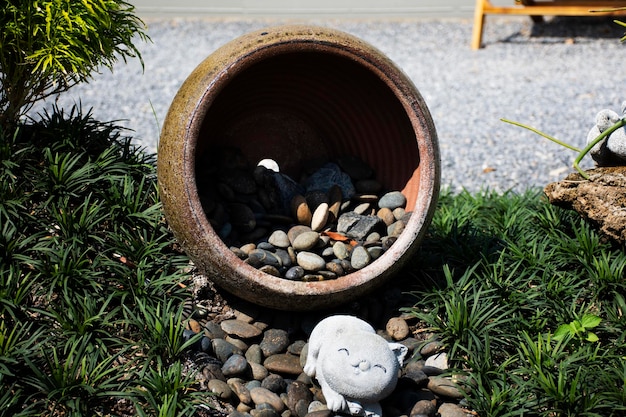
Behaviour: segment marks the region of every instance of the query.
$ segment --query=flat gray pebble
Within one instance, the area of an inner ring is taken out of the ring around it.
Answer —
[[[305,269],[300,266],[294,266],[290,268],[289,268],[285,274],[285,279],[292,280],[301,280],[305,274]]]
[[[230,335],[234,335],[239,337],[245,339],[253,338],[261,334],[261,330],[258,328],[250,324],[240,320],[234,319],[229,319],[221,322],[221,327],[226,333]]]
[[[227,377],[231,376],[240,375],[246,372],[249,368],[248,363],[244,356],[238,354],[234,354],[227,359],[224,363],[222,367],[222,373]]]
[[[213,379],[208,381],[207,387],[209,391],[215,394],[219,398],[223,400],[229,400],[233,393],[232,390],[225,381],[220,380],[216,379]]]
[[[234,354],[242,354],[243,352],[238,348],[232,344],[223,339],[212,339],[212,347],[214,352],[216,356],[220,361],[225,362],[228,358]]]
[[[253,402],[257,405],[261,404],[266,403],[271,405],[273,409],[279,413],[283,411],[285,407],[285,405],[279,396],[266,388],[260,387],[256,387],[249,390]]]
[[[353,268],[358,270],[368,266],[371,260],[371,257],[366,248],[362,246],[356,246],[353,250],[351,255],[350,262]]]
[[[282,230],[276,230],[269,236],[268,241],[270,243],[274,246],[278,248],[287,248],[290,244],[290,242],[286,232]]]
[[[297,251],[307,251],[315,247],[319,240],[319,233],[314,231],[309,232],[304,232],[298,235],[294,240],[292,244],[293,248]]]
[[[390,191],[382,196],[379,200],[378,204],[380,208],[389,208],[391,211],[397,208],[406,206],[407,201],[405,196],[399,191]]]
[[[299,252],[297,256],[297,264],[307,271],[318,271],[324,268],[327,262],[320,256],[314,253],[310,252]]]

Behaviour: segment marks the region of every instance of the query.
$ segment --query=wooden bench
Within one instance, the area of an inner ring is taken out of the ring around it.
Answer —
[[[490,0],[476,0],[473,32],[471,44],[471,48],[475,50],[481,48],[483,27],[484,23],[485,15],[490,14],[527,15],[532,17],[536,21],[541,21],[542,16],[579,16],[626,15],[626,10],[615,10],[613,9],[626,7],[626,1],[614,0],[597,0],[599,1],[590,0],[515,0],[515,6],[493,6]]]

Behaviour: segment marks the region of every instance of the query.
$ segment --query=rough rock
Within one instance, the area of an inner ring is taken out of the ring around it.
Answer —
[[[595,226],[606,236],[621,244],[626,243],[626,166],[619,166],[615,167],[600,167],[587,171],[589,179],[585,179],[578,173],[569,174],[564,180],[548,184],[544,191],[550,203],[567,209],[573,209]]]

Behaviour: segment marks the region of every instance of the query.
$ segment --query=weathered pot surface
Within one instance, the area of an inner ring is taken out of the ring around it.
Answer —
[[[167,220],[177,239],[198,268],[220,287],[244,299],[263,306],[284,310],[308,310],[336,306],[366,294],[386,281],[402,267],[419,246],[435,210],[440,181],[439,152],[435,127],[427,107],[418,91],[406,75],[378,50],[357,38],[339,31],[315,26],[278,26],[247,34],[228,43],[210,55],[191,73],[174,98],[164,123],[158,151],[158,177],[162,202]],[[239,148],[251,160],[273,158],[290,174],[297,175],[302,163],[307,160],[348,155],[358,156],[374,168],[378,179],[389,190],[400,190],[407,198],[407,209],[413,213],[403,233],[385,254],[365,268],[334,280],[315,282],[292,281],[265,274],[244,263],[233,254],[214,231],[205,214],[198,194],[195,165],[202,153],[221,145],[231,145]]]

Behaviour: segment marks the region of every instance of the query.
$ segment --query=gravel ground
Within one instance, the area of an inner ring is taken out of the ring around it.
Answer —
[[[337,20],[313,20],[301,21],[239,18],[223,19],[170,19],[146,20],[152,43],[139,44],[146,65],[143,72],[138,60],[117,64],[112,74],[105,69],[88,84],[77,86],[59,98],[58,103],[64,108],[80,101],[83,109],[91,108],[95,118],[105,121],[116,120],[134,131],[131,136],[150,152],[156,152],[160,127],[171,101],[185,78],[210,53],[232,39],[253,30],[284,23],[307,23],[331,27],[348,32],[372,44],[394,61],[413,81],[427,103],[437,127],[442,157],[442,184],[455,191],[488,189],[501,192],[511,189],[518,192],[564,178],[576,154],[523,129],[503,123],[500,119],[507,118],[531,125],[547,133],[577,146],[582,146],[599,110],[609,108],[619,112],[626,95],[616,87],[626,84],[626,75],[619,57],[624,47],[618,39],[624,34],[622,28],[610,20],[591,18],[552,18],[541,24],[533,24],[528,17],[503,17],[491,16],[486,19],[483,50],[472,51],[469,46],[473,22],[469,19]],[[587,160],[583,167],[592,167],[591,161]]]

